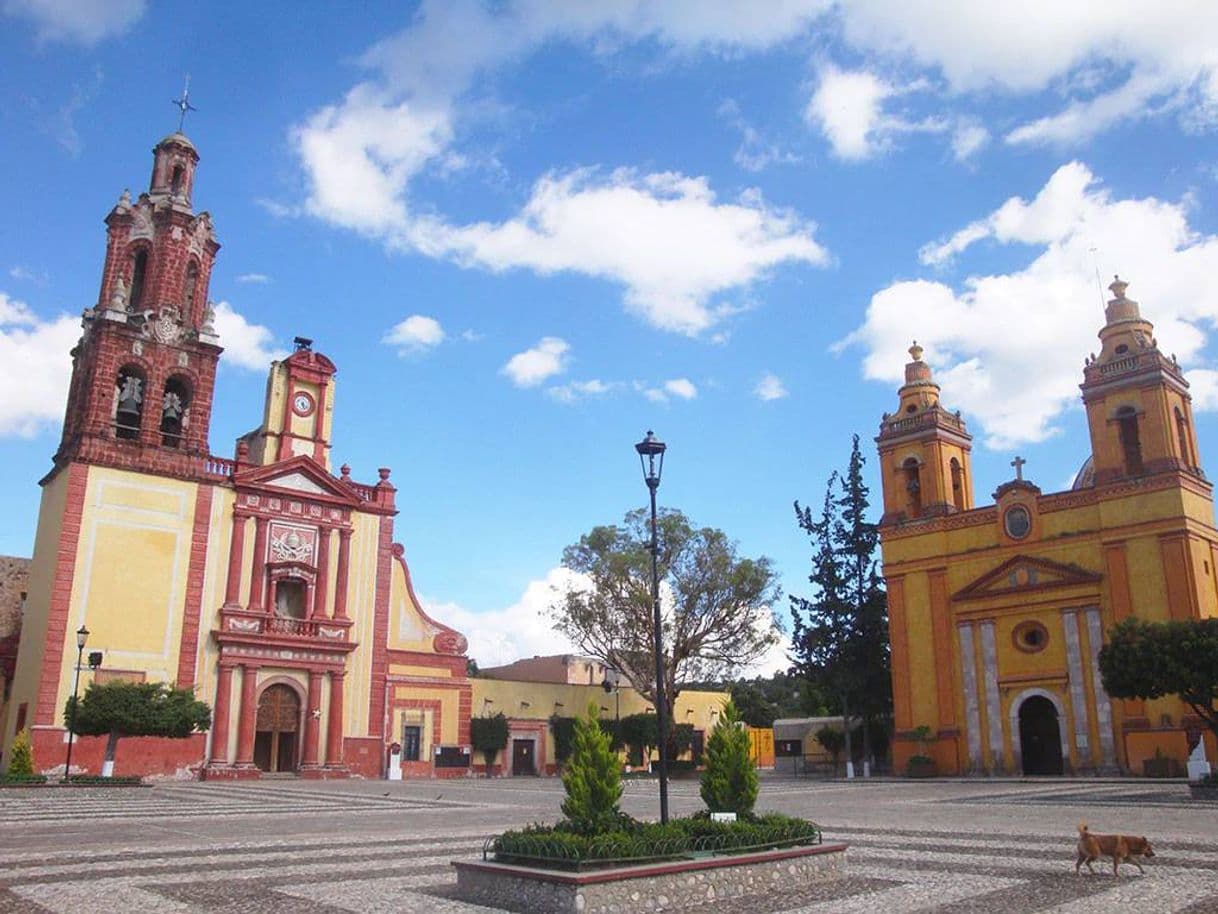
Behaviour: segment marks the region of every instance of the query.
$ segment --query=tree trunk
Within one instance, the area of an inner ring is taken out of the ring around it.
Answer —
[[[842,700],[843,717],[845,738],[846,772],[848,778],[854,778],[851,725],[849,709],[849,703],[847,694],[843,693]]]
[[[101,775],[104,777],[109,777],[113,776],[115,754],[118,741],[121,735],[117,730],[112,730],[108,736]]]

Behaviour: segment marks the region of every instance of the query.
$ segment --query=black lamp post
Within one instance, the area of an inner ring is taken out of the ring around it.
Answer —
[[[69,717],[69,736],[63,781],[68,784],[70,778],[70,767],[74,737],[74,731],[78,698],[79,680],[83,659],[83,653],[89,633],[88,629],[83,625],[76,631],[76,637],[78,648],[78,658],[75,671],[73,697]]]
[[[620,729],[620,673],[616,674],[615,680],[611,682],[607,672],[601,685],[606,694],[612,692],[615,697],[615,740],[619,747],[622,745],[622,741]]]
[[[651,557],[655,667],[656,672],[655,707],[657,716],[661,823],[668,823],[668,783],[666,758],[668,719],[664,685],[664,672],[661,611],[658,575],[658,549],[656,503],[656,492],[660,483],[666,445],[656,438],[653,431],[649,430],[644,440],[634,446],[639,456],[645,481],[650,493],[651,523]]]

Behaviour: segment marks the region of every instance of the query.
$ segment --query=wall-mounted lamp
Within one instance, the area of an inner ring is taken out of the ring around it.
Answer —
[[[610,709],[606,706],[601,705],[603,706],[600,706],[600,711],[603,712],[607,713]]]
[[[687,709],[685,713],[686,713],[687,716],[692,715],[695,713],[693,709],[691,708],[692,709]]]
[[[531,708],[531,704],[529,701],[521,699],[520,706],[522,709],[526,709]]]
[[[102,665],[103,659],[103,651],[93,651],[88,654],[88,665],[90,669],[95,671]]]
[[[554,706],[556,709],[565,707],[564,703],[560,701],[555,701]]]

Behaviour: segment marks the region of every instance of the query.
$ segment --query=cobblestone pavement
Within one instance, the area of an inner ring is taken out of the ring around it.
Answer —
[[[454,898],[451,859],[476,857],[486,836],[507,827],[556,818],[563,791],[556,780],[329,782],[276,781],[253,784],[169,784],[143,789],[0,790],[0,913],[13,912],[225,912],[493,914],[494,909],[464,903]],[[827,840],[849,843],[847,878],[798,893],[774,893],[760,900],[724,901],[698,910],[731,914],[883,914],[908,911],[991,912],[1218,914],[1218,805],[1190,803],[1184,785],[1136,781],[806,782],[765,778],[758,807],[807,816],[823,825]],[[1095,875],[1074,876],[1074,827],[1084,819],[1096,829],[1149,835],[1158,852],[1142,877],[1130,866],[1119,880],[1100,865]],[[631,783],[624,798],[625,809],[641,817],[655,815],[656,791],[652,783]],[[683,815],[700,807],[696,782],[672,784],[672,812]]]

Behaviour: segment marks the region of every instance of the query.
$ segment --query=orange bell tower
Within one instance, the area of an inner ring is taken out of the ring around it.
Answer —
[[[915,342],[909,351],[912,360],[905,367],[905,383],[899,390],[900,403],[897,413],[884,415],[876,441],[879,451],[884,502],[883,524],[941,515],[972,509],[974,503],[971,468],[971,436],[958,412],[949,412],[940,404],[940,387],[933,379],[930,366],[922,360],[923,349]]]

